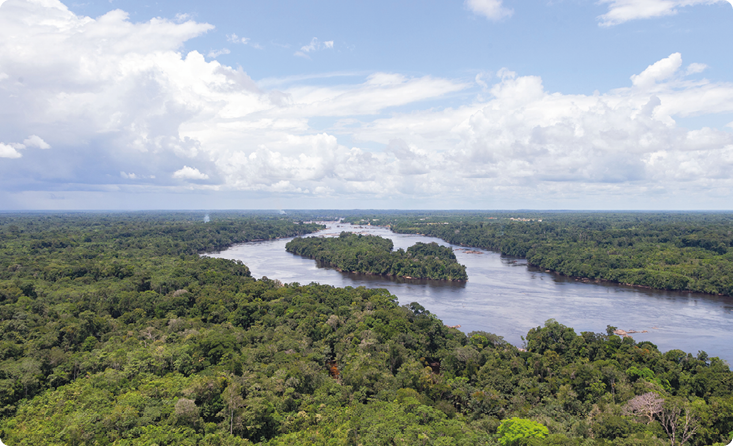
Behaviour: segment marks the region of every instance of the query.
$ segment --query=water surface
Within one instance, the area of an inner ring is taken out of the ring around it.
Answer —
[[[531,328],[541,325],[550,318],[580,331],[605,332],[607,324],[626,330],[649,331],[633,335],[637,341],[652,341],[663,351],[678,349],[695,354],[701,350],[733,363],[733,299],[703,294],[659,291],[606,283],[587,283],[528,267],[525,260],[506,257],[494,252],[469,248],[480,253],[468,253],[466,248],[451,245],[437,238],[406,234],[395,234],[387,228],[328,223],[328,228],[313,235],[336,235],[342,231],[360,232],[378,235],[392,239],[396,248],[405,249],[418,242],[436,242],[454,249],[459,263],[466,265],[469,280],[465,283],[393,278],[340,272],[334,269],[318,265],[315,261],[285,252],[285,245],[290,239],[240,244],[210,256],[240,260],[249,267],[254,277],[276,279],[286,283],[295,282],[306,284],[314,282],[341,287],[387,288],[403,304],[418,302],[448,325],[460,325],[463,332],[481,330],[498,334],[517,346],[522,346],[521,337]]]

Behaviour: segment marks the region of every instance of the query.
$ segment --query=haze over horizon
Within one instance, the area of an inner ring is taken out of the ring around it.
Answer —
[[[291,209],[411,209],[730,210],[733,197],[733,62],[728,47],[733,38],[733,0],[652,0],[548,1],[490,0],[346,3],[333,1],[222,2],[111,0],[74,3],[51,0],[0,0],[0,210]]]

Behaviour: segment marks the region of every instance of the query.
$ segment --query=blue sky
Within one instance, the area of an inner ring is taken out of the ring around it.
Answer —
[[[733,34],[733,4],[725,0],[502,1],[498,0],[370,2],[91,1],[74,3],[51,0],[0,0],[0,209],[366,208],[731,209],[733,158],[733,61],[729,49]]]

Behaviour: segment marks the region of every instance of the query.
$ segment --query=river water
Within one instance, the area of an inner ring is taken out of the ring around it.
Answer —
[[[587,283],[528,267],[525,260],[506,257],[494,252],[451,245],[437,238],[395,233],[386,228],[370,226],[356,226],[331,222],[326,229],[315,234],[329,236],[345,231],[373,234],[391,239],[396,249],[405,249],[418,242],[435,242],[453,248],[459,262],[467,267],[468,281],[463,283],[395,278],[340,272],[332,268],[317,265],[316,261],[286,252],[285,245],[291,238],[241,244],[209,256],[239,260],[246,264],[256,278],[266,277],[288,283],[308,284],[314,282],[341,287],[387,288],[403,304],[417,302],[436,315],[447,325],[460,325],[463,332],[482,330],[502,336],[514,345],[522,346],[521,336],[551,318],[580,332],[589,331],[605,333],[608,324],[626,330],[649,331],[632,335],[636,341],[651,341],[663,351],[678,349],[695,354],[701,350],[733,363],[733,298],[713,296],[703,294],[659,291],[605,283]]]

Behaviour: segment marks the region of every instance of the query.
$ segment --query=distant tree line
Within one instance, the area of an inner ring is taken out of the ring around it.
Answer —
[[[286,251],[311,258],[335,267],[343,271],[402,277],[423,278],[438,280],[468,280],[464,265],[459,265],[451,248],[441,246],[436,243],[417,243],[406,250],[400,249],[392,252],[393,244],[391,240],[373,235],[365,235],[343,232],[338,237],[330,238],[307,237],[294,239],[286,244]]]
[[[650,214],[599,214],[588,214],[534,215],[530,221],[512,221],[505,217],[493,220],[474,218],[467,221],[434,222],[395,217],[390,223],[393,231],[400,233],[418,233],[440,238],[452,244],[477,247],[527,259],[529,264],[569,276],[610,281],[665,290],[684,290],[733,296],[733,218],[725,214]]]

